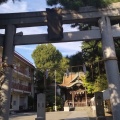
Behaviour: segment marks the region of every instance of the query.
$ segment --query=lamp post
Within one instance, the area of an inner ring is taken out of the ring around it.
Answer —
[[[55,111],[57,111],[56,100],[56,69],[55,72]]]

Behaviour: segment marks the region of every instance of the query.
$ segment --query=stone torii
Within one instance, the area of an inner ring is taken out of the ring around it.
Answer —
[[[120,3],[116,3],[118,4],[102,9],[96,9],[92,7],[89,7],[81,8],[78,12],[74,11],[67,11],[63,10],[62,12],[63,24],[68,24],[77,22],[78,23],[96,23],[99,25],[99,29],[95,30],[90,30],[74,32],[67,32],[63,34],[63,39],[56,41],[48,40],[47,34],[28,35],[24,35],[20,33],[16,33],[16,28],[25,27],[39,26],[43,26],[47,25],[47,17],[46,19],[47,14],[45,11],[41,12],[34,12],[18,13],[4,14],[0,14],[0,29],[5,29],[5,34],[0,34],[0,46],[3,46],[3,61],[7,56],[7,63],[12,66],[13,61],[14,49],[16,45],[40,44],[46,43],[50,43],[57,42],[55,43],[64,42],[81,41],[98,40],[102,40],[102,42],[103,56],[105,61],[105,65],[108,82],[109,89],[110,93],[110,99],[112,107],[113,116],[114,120],[120,120],[120,80],[118,66],[116,54],[114,44],[114,38],[120,38],[120,27],[113,28],[111,23],[116,23],[120,22]],[[4,84],[2,86],[3,106],[2,104],[2,120],[7,120],[9,119],[9,115],[10,93],[11,88],[12,72],[12,68],[9,68],[7,72],[5,74],[6,76]]]

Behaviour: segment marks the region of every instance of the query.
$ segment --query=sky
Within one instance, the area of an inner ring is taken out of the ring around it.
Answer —
[[[46,0],[21,0],[21,2],[20,2],[16,0],[15,4],[14,2],[13,4],[12,0],[8,0],[8,2],[1,5],[0,6],[0,13],[14,13],[25,12],[42,11],[46,11],[46,8],[51,7],[46,5]],[[78,52],[79,51],[81,51],[81,47],[80,49],[81,43],[79,42],[69,42],[67,43],[53,43],[53,44],[56,48],[57,49],[61,52],[63,56],[67,56],[66,55],[70,56]],[[31,56],[32,53],[35,49],[37,45],[36,44],[34,45],[25,45],[17,46],[15,47],[15,51],[16,51],[28,60],[33,64],[34,64],[34,62]],[[37,27],[17,28],[17,31],[15,32],[23,32],[23,35],[36,34],[40,34],[47,33],[47,26],[43,26],[45,27]],[[63,31],[66,32],[74,31],[78,31],[78,29],[76,28],[71,28],[70,25],[63,25]],[[4,34],[4,30],[0,30],[0,33]]]

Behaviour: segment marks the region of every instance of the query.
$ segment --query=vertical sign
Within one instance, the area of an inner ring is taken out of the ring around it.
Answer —
[[[45,120],[45,94],[41,93],[37,95],[37,116],[36,120]]]
[[[104,117],[105,115],[104,110],[103,97],[103,93],[101,92],[95,92],[95,99],[96,111],[96,115],[98,118],[102,116],[103,116],[104,119]],[[103,119],[102,119],[102,120],[103,120]]]
[[[63,34],[62,21],[62,17],[61,12],[62,14],[62,9],[57,9],[51,8],[53,9],[47,8],[46,10],[47,14],[47,18],[48,32],[48,39],[51,40],[61,40],[63,38]]]

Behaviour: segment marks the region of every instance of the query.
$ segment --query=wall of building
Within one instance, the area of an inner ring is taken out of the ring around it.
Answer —
[[[12,94],[12,102],[11,106],[12,104],[12,109],[17,110],[19,110],[19,105],[20,99],[19,98],[19,94]]]
[[[15,52],[13,60],[13,66],[14,64],[13,72],[13,76],[11,90],[11,103],[10,108],[14,110],[27,109],[28,109],[28,96],[31,95],[32,95],[33,98],[34,96],[34,86],[33,82],[34,76],[34,69],[35,69],[33,65],[26,59],[19,54]],[[0,46],[0,61],[2,61],[2,49]]]

